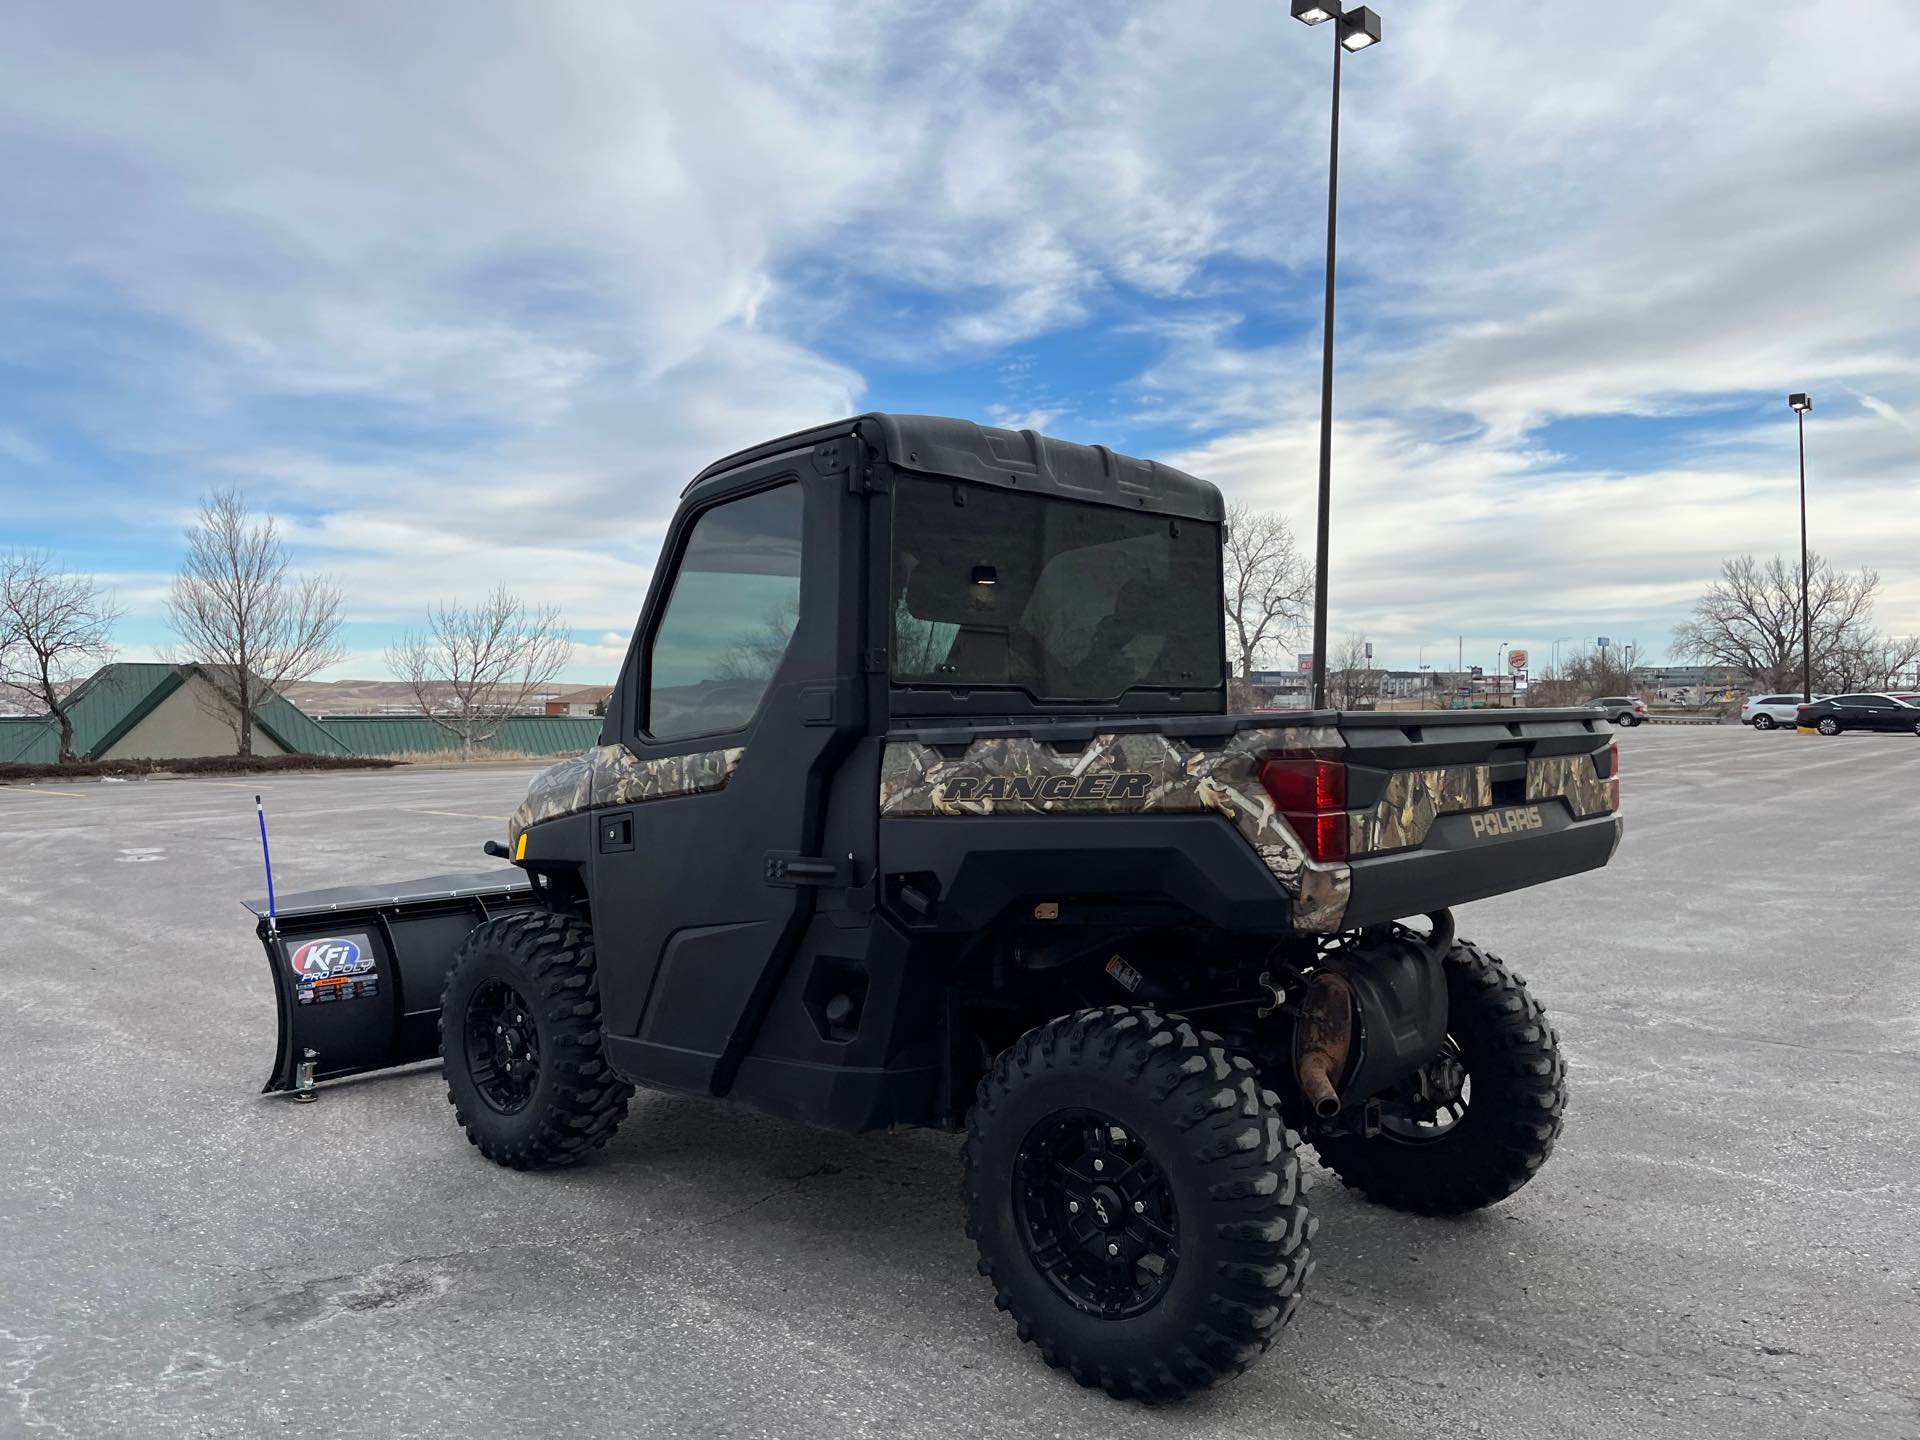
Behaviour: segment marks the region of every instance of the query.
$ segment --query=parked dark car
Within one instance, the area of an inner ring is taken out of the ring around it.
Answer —
[[[1899,731],[1920,735],[1920,705],[1906,703],[1890,694],[1876,693],[1855,693],[1840,695],[1799,707],[1796,722],[1800,728],[1811,728],[1824,735],[1835,735],[1847,730]]]
[[[1636,697],[1615,696],[1596,698],[1587,702],[1589,707],[1603,710],[1614,725],[1630,727],[1639,724],[1648,717],[1644,701]]]

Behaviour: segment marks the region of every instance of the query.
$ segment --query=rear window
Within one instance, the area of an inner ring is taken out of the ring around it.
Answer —
[[[901,478],[894,489],[892,584],[894,623],[892,674],[897,683],[916,686],[1019,689],[1038,701],[1112,701],[1133,689],[1205,690],[1222,684],[1220,535],[1217,525],[957,482]]]

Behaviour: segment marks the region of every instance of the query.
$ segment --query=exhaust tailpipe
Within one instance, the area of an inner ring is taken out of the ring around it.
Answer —
[[[1345,1071],[1351,1050],[1353,998],[1347,982],[1336,973],[1322,972],[1309,981],[1301,1007],[1297,1075],[1304,1095],[1318,1118],[1331,1119],[1344,1107],[1335,1082]]]

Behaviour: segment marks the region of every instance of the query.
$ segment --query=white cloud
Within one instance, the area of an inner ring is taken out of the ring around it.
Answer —
[[[1018,350],[1006,359],[1003,423],[1185,434],[1194,468],[1273,499],[1310,530],[1327,46],[1267,0],[1066,10],[1001,1],[809,0],[772,7],[443,4],[303,10],[37,7],[16,17],[0,59],[0,156],[11,198],[0,232],[0,367],[35,380],[0,400],[0,479],[11,518],[40,535],[98,516],[135,555],[80,561],[144,574],[205,485],[237,481],[286,520],[305,561],[343,577],[356,621],[392,624],[506,578],[591,631],[625,632],[680,484],[720,452],[856,408],[883,364],[971,364],[1065,329],[1149,341],[1157,354],[1129,384],[1091,394]],[[1729,548],[1790,549],[1779,506],[1791,432],[1728,419],[1729,399],[1802,387],[1817,392],[1816,544],[1886,573],[1885,622],[1920,630],[1911,525],[1920,389],[1920,252],[1910,243],[1920,11],[1890,0],[1848,12],[1879,38],[1862,48],[1842,25],[1792,26],[1731,0],[1645,14],[1608,7],[1430,0],[1387,14],[1387,44],[1346,68],[1335,605],[1382,640],[1475,625],[1639,626],[1651,644]],[[1543,421],[1609,415],[1687,417],[1672,454],[1610,462],[1544,454]],[[37,480],[64,426],[118,461]]]

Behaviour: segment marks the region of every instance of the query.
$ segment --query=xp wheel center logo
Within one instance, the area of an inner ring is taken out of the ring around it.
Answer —
[[[360,974],[372,968],[374,960],[352,940],[341,938],[322,938],[305,942],[291,954],[290,963],[296,974],[304,981],[314,981],[339,976]]]

